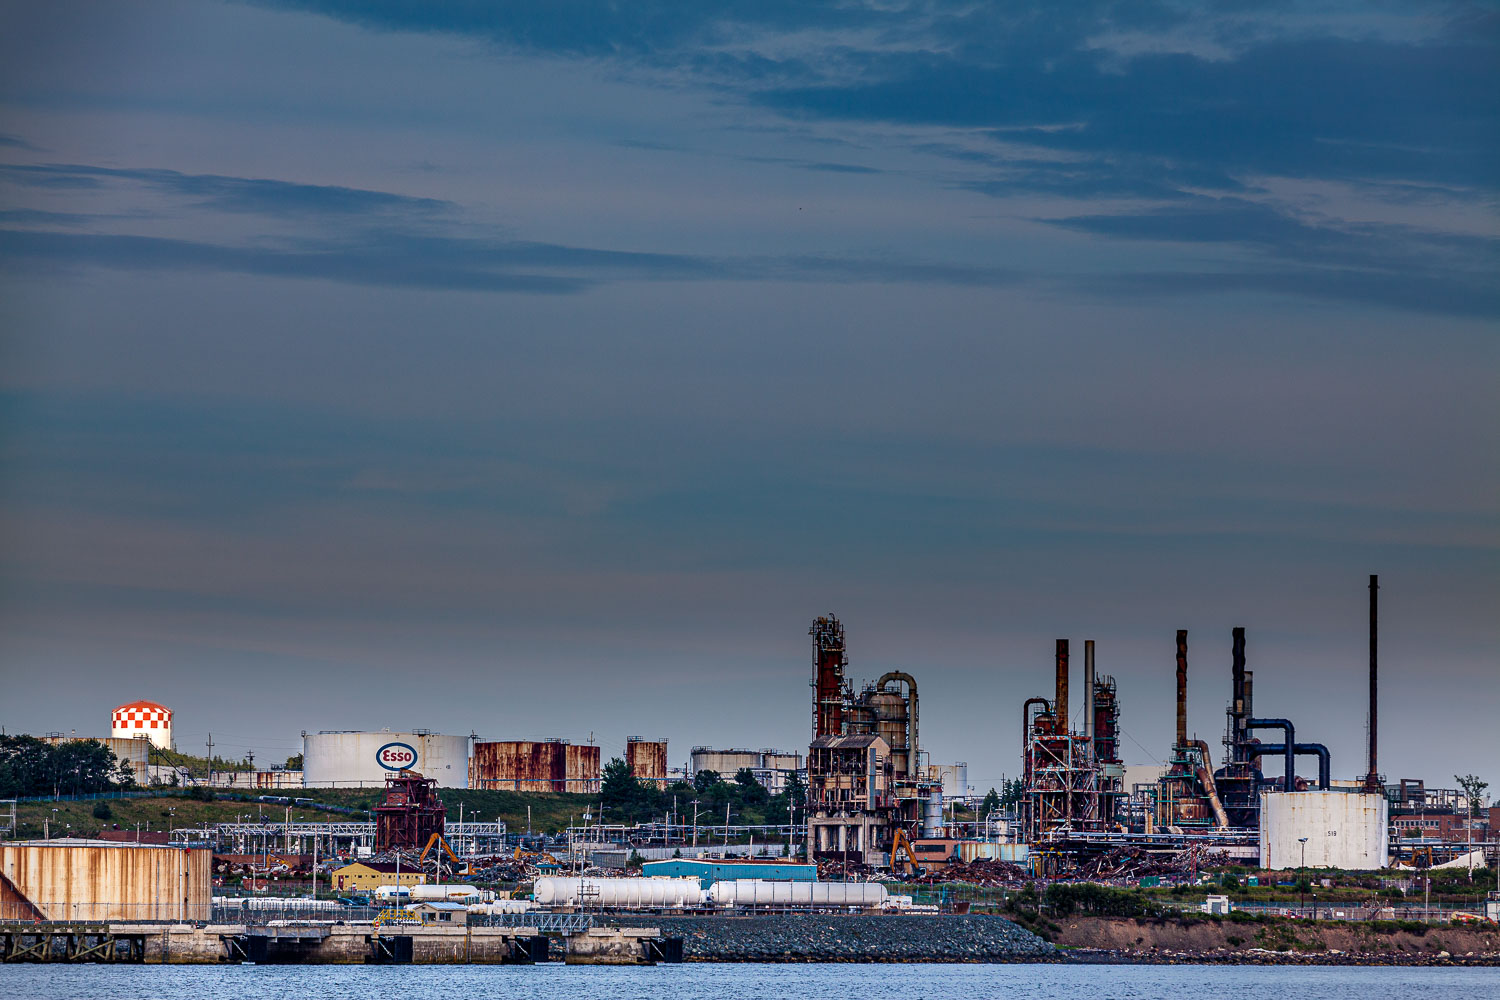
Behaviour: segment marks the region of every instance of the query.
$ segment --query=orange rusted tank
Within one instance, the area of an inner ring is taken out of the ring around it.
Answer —
[[[658,788],[663,788],[667,785],[668,757],[666,740],[652,741],[632,737],[627,741],[625,760],[633,776],[640,782],[651,784]]]

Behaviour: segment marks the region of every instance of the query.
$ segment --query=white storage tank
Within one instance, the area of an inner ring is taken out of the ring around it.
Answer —
[[[469,741],[467,737],[437,734],[421,730],[398,732],[382,731],[327,731],[303,734],[303,773],[305,787],[382,787],[387,776],[394,776],[401,770],[411,770],[433,779],[440,788],[467,788]]]
[[[152,701],[140,700],[118,706],[112,711],[110,738],[118,740],[128,740],[145,736],[154,747],[166,750],[173,750],[172,729],[173,712],[168,708]]]
[[[526,913],[535,909],[537,904],[530,900],[504,899],[478,903],[471,903],[467,905],[467,911],[472,914],[495,915],[505,915]]]
[[[702,905],[705,896],[698,878],[605,878],[545,877],[537,879],[533,887],[536,903],[547,906],[597,906],[607,908],[678,908]]]
[[[864,883],[785,881],[759,879],[719,880],[708,891],[709,900],[715,905],[725,907],[774,906],[816,907],[820,906],[878,908],[886,906],[888,894],[884,885],[877,883]]]
[[[1304,864],[1310,868],[1335,868],[1345,870],[1374,870],[1387,867],[1389,854],[1388,805],[1384,795],[1330,791],[1304,791],[1296,792],[1262,792],[1260,802],[1260,867],[1288,871]]]

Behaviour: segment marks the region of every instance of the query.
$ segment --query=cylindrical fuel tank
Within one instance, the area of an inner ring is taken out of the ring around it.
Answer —
[[[710,901],[718,906],[855,906],[865,908],[878,908],[885,905],[888,893],[884,885],[873,883],[779,881],[755,879],[717,881],[709,890]]]
[[[701,905],[705,896],[698,878],[607,878],[545,877],[535,880],[534,891],[536,902],[545,906],[564,906],[595,905],[607,908],[676,908]]]

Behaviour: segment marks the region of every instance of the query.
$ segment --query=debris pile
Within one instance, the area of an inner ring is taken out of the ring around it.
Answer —
[[[1031,881],[1033,877],[1022,867],[1010,862],[987,859],[977,859],[971,862],[953,862],[941,869],[903,879],[907,883],[917,885],[931,885],[945,883],[962,883],[985,887],[1005,888],[1018,886]]]

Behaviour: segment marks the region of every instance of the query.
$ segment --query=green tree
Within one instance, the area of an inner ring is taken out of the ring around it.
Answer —
[[[303,754],[299,753],[288,757],[283,768],[287,770],[302,770],[304,766],[303,759]]]
[[[720,774],[716,771],[706,769],[700,771],[694,776],[693,783],[694,790],[700,794],[709,792],[723,782]]]
[[[1482,807],[1483,793],[1489,786],[1488,782],[1483,781],[1473,774],[1462,776],[1455,775],[1456,781],[1464,791],[1468,805],[1470,818],[1478,816]]]
[[[623,759],[617,757],[612,759],[603,768],[601,774],[601,799],[605,808],[627,816],[633,813],[640,787],[629,767]]]
[[[996,789],[992,787],[985,796],[982,802],[979,810],[981,819],[987,817],[991,812],[999,810],[1000,806],[1000,797]]]
[[[736,791],[742,805],[754,808],[764,806],[770,797],[763,785],[756,779],[750,768],[742,768],[736,773],[735,783],[738,787]]]
[[[53,745],[31,736],[0,736],[0,797],[82,794],[109,791],[123,784],[119,758],[103,744],[95,740],[72,740]]]

